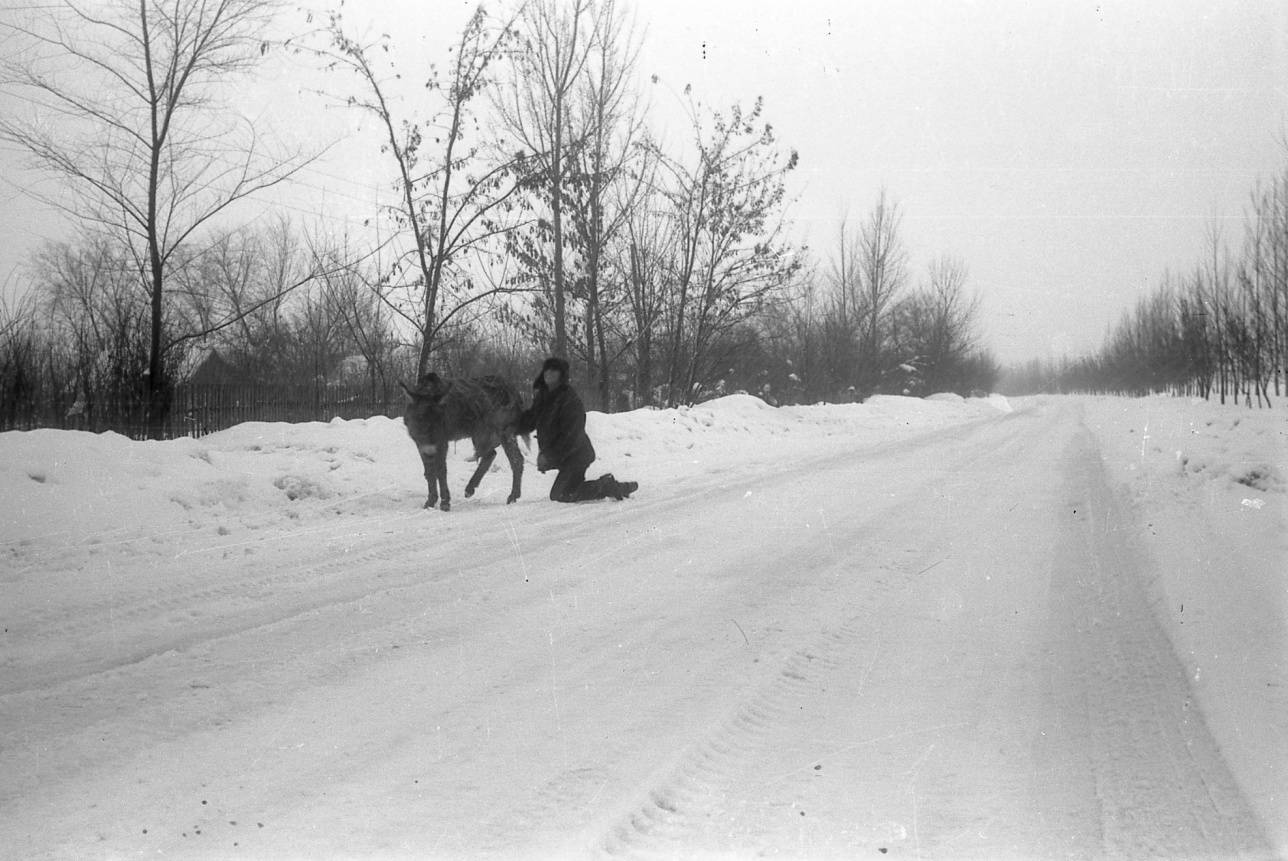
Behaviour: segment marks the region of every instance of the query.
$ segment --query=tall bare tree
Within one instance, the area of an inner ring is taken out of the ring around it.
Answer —
[[[45,340],[41,335],[41,312],[33,294],[29,292],[12,301],[0,292],[0,430],[27,429],[36,426],[39,403],[42,399],[40,375],[41,349]]]
[[[681,157],[670,156],[654,145],[663,178],[661,188],[676,230],[678,256],[672,266],[670,367],[668,373],[671,399],[685,398],[708,368],[708,351],[718,337],[728,333],[765,307],[801,268],[800,256],[785,236],[786,175],[798,165],[797,151],[780,149],[771,125],[762,119],[763,101],[758,98],[750,111],[736,104],[727,113],[709,109],[691,108],[693,150]]]
[[[1244,261],[1241,265],[1250,294],[1250,303],[1255,312],[1253,324],[1258,348],[1255,360],[1257,376],[1264,381],[1264,397],[1269,398],[1269,385],[1273,384],[1275,397],[1280,396],[1284,373],[1288,368],[1288,238],[1288,170],[1266,182],[1259,182],[1252,195],[1245,235]]]
[[[69,372],[69,396],[82,404],[79,413],[93,425],[97,420],[110,418],[131,423],[138,420],[133,390],[147,362],[147,302],[136,286],[120,247],[98,237],[77,245],[62,243],[44,245],[33,258],[32,269],[37,279],[33,293],[39,296],[50,340],[59,343]]]
[[[365,362],[365,374],[371,391],[380,395],[387,409],[390,396],[396,391],[396,362],[398,342],[388,306],[381,302],[377,291],[370,289],[371,281],[362,262],[353,262],[355,256],[341,246],[327,251],[337,263],[346,262],[347,266],[328,266],[326,276],[322,279],[325,298],[343,323],[347,340]]]
[[[977,347],[976,322],[979,310],[979,298],[966,293],[967,269],[962,259],[949,255],[943,255],[931,262],[927,282],[912,295],[897,303],[892,316],[894,343],[899,350],[901,362],[914,359],[928,391],[954,391],[969,385],[962,372],[968,358]]]
[[[184,320],[172,337],[219,347],[225,357],[249,376],[266,380],[282,379],[287,370],[281,365],[282,352],[289,335],[289,305],[295,289],[344,268],[345,263],[326,256],[301,234],[286,216],[279,216],[260,229],[241,227],[220,233],[202,246],[189,248],[190,259],[176,269],[176,291],[183,293],[175,304]]]
[[[638,177],[629,176],[628,166],[639,151],[634,145],[642,134],[642,120],[635,92],[630,86],[640,44],[621,4],[614,0],[603,0],[586,69],[577,90],[571,127],[586,130],[580,144],[571,148],[570,175],[566,193],[573,238],[572,249],[577,257],[578,284],[574,293],[584,306],[583,354],[588,380],[597,385],[599,405],[607,410],[610,405],[610,374],[615,355],[623,349],[608,343],[612,305],[625,299],[623,288],[614,290],[607,280],[611,267],[607,258],[611,247],[622,232],[644,188]]]
[[[1234,312],[1230,298],[1233,266],[1221,226],[1218,222],[1213,221],[1208,226],[1205,236],[1205,256],[1198,271],[1198,282],[1202,305],[1210,316],[1212,338],[1209,344],[1213,352],[1216,381],[1220,401],[1223,405],[1230,392],[1231,378],[1229,357],[1232,353],[1230,335],[1233,328],[1230,318]]]
[[[507,87],[500,91],[495,104],[508,130],[533,159],[532,184],[549,212],[549,221],[540,220],[542,245],[549,245],[549,285],[553,310],[554,335],[551,347],[557,355],[567,355],[568,341],[566,313],[567,283],[564,260],[565,249],[564,196],[570,149],[579,143],[587,131],[573,125],[576,90],[593,48],[601,9],[591,0],[532,0],[524,8],[518,23],[519,39],[514,52],[513,76]],[[545,257],[532,249],[530,255],[534,261]]]
[[[240,200],[288,179],[308,162],[309,158],[266,155],[252,123],[216,100],[220,85],[252,68],[269,47],[263,35],[279,4],[271,0],[113,0],[90,6],[67,1],[57,13],[9,26],[19,33],[26,47],[1,65],[5,88],[18,92],[33,106],[30,117],[0,117],[0,137],[26,150],[35,165],[58,181],[59,192],[40,196],[79,221],[109,233],[128,248],[150,308],[148,369],[143,382],[149,427],[159,432],[168,408],[169,371],[163,331],[170,267],[178,252],[195,233]]]
[[[656,349],[661,338],[660,323],[666,310],[671,284],[671,266],[678,257],[678,239],[674,220],[656,216],[666,204],[666,198],[659,190],[656,153],[643,148],[641,161],[634,166],[635,177],[640,187],[640,194],[629,210],[615,262],[618,276],[626,284],[625,325],[626,338],[633,348],[635,363],[634,389],[638,403],[656,403],[653,395]]]
[[[862,249],[859,236],[854,230],[847,216],[839,222],[835,245],[824,276],[828,292],[822,327],[822,335],[831,387],[841,389],[857,384],[859,377],[858,347],[862,313],[865,305],[860,267]]]
[[[473,139],[476,99],[492,86],[492,73],[511,36],[512,22],[493,23],[481,6],[473,13],[453,48],[445,80],[432,69],[423,89],[438,99],[425,119],[413,120],[398,115],[389,89],[403,75],[377,62],[389,49],[389,36],[369,45],[350,38],[338,13],[332,15],[329,26],[330,48],[323,53],[332,68],[345,68],[358,76],[360,94],[349,97],[345,103],[377,117],[384,139],[383,148],[397,174],[398,204],[390,209],[395,235],[410,238],[410,250],[395,249],[396,259],[387,281],[380,285],[382,299],[420,333],[418,371],[428,371],[440,333],[462,310],[504,289],[501,285],[479,290],[461,264],[468,255],[483,252],[489,242],[512,226],[504,215],[523,178],[525,159],[521,154],[499,153],[481,138]]]
[[[884,187],[880,192],[877,201],[860,227],[858,273],[861,285],[861,323],[859,333],[859,357],[862,364],[860,372],[870,386],[882,370],[883,353],[890,306],[904,286],[907,278],[907,252],[900,234],[902,215],[899,205],[889,199]]]

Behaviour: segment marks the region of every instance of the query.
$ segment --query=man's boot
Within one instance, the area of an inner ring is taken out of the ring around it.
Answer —
[[[638,482],[618,482],[610,472],[595,480],[599,490],[603,496],[619,501],[625,498],[638,489]]]
[[[598,479],[599,486],[604,497],[611,498],[619,501],[624,497],[620,490],[620,485],[611,473],[606,473]]]

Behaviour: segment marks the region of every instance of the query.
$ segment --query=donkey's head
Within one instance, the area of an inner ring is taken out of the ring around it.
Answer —
[[[422,453],[429,456],[436,455],[439,446],[445,443],[444,417],[440,404],[447,390],[447,385],[433,372],[423,375],[417,385],[413,388],[400,381],[400,385],[408,396],[404,414],[404,422],[408,433]]]

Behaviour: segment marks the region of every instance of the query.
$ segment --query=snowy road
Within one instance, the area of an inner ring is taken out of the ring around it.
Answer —
[[[1215,745],[1144,587],[1153,563],[1140,551],[1130,514],[1119,509],[1076,405],[1057,404],[827,457],[700,475],[621,504],[561,507],[540,500],[548,481],[530,477],[524,503],[348,519],[345,527],[198,546],[179,558],[155,557],[158,576],[85,591],[77,608],[28,606],[5,629],[17,645],[0,664],[0,842],[14,857],[689,856],[1012,858],[1271,857],[1272,850]]]

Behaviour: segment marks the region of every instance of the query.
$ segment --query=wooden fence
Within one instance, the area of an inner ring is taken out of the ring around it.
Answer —
[[[184,384],[175,389],[162,435],[166,438],[189,436],[198,437],[248,421],[281,422],[329,421],[334,418],[355,419],[381,415],[396,417],[403,413],[402,391],[383,392],[370,386]],[[7,410],[0,414],[0,431],[57,428],[95,432],[113,431],[139,440],[147,436],[141,413],[136,404],[113,404],[111,399],[91,397],[74,403],[30,403],[20,410]]]
[[[402,414],[403,399],[388,393],[375,392],[368,386],[353,387],[317,386],[185,385],[176,390],[170,413],[170,436],[200,436],[245,422],[300,422],[366,418],[379,415],[394,417]]]

